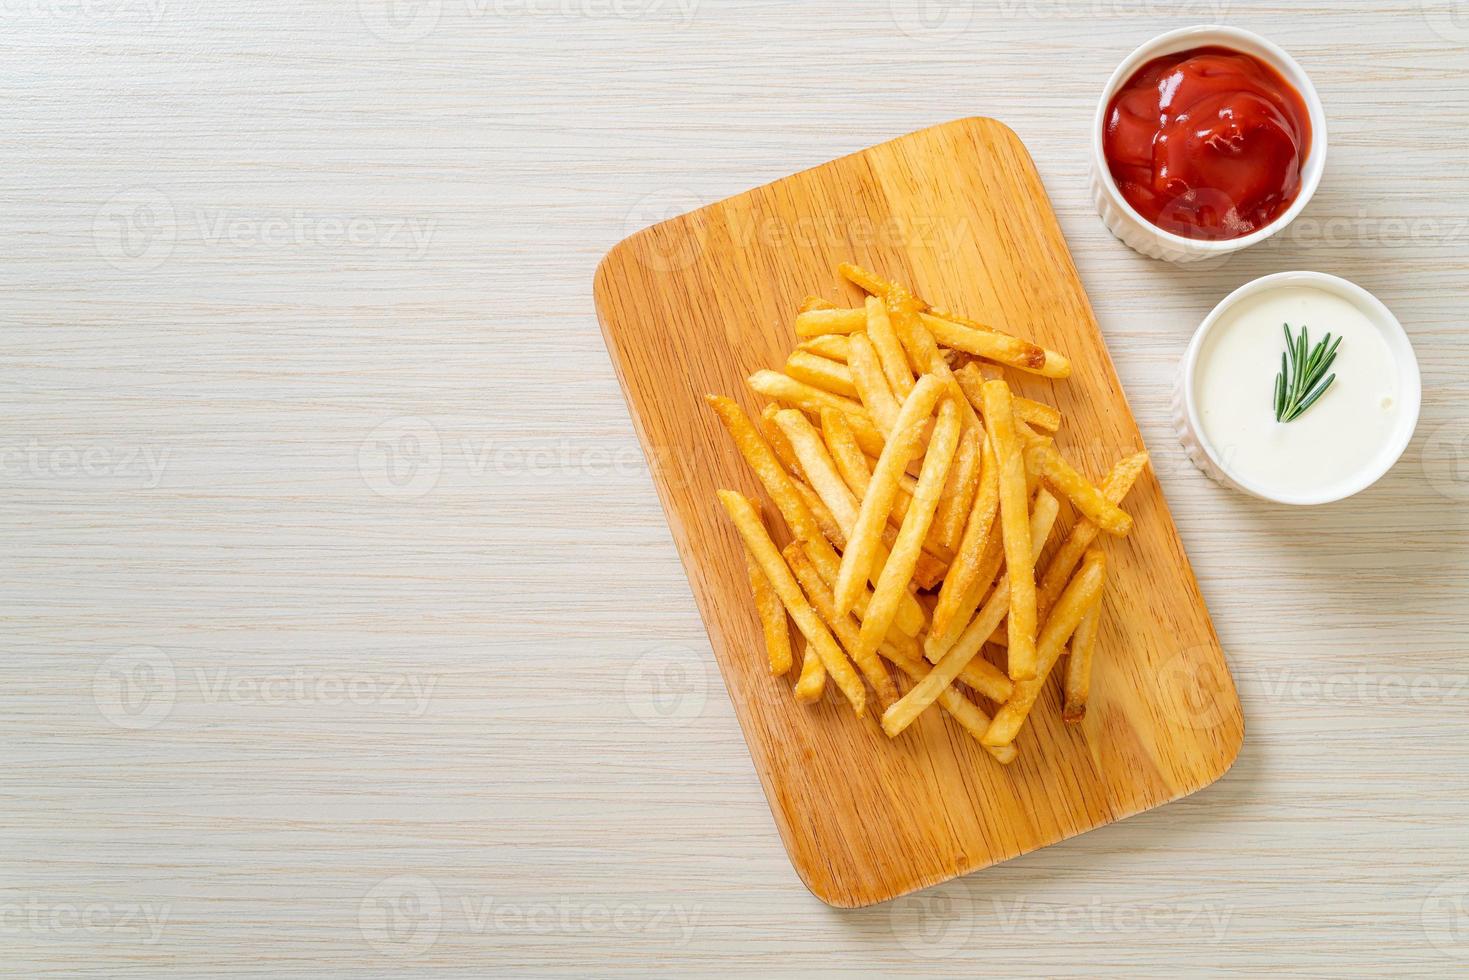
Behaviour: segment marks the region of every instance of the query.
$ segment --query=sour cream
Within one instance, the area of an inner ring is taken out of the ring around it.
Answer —
[[[1375,482],[1400,457],[1417,421],[1420,381],[1411,346],[1396,319],[1374,297],[1347,281],[1314,273],[1285,273],[1248,284],[1223,301],[1201,327],[1189,349],[1182,379],[1181,434],[1195,461],[1220,481],[1268,499],[1297,504],[1322,503],[1348,496]],[[1312,347],[1328,333],[1342,339],[1330,372],[1336,380],[1314,404],[1292,422],[1276,422],[1274,408],[1275,381],[1286,344],[1283,324],[1289,324],[1293,337],[1305,326]]]

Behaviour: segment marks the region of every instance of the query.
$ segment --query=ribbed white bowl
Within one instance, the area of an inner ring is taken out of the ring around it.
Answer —
[[[1138,47],[1115,70],[1101,93],[1093,125],[1091,180],[1092,194],[1099,216],[1115,237],[1143,255],[1178,263],[1193,262],[1231,253],[1265,240],[1289,224],[1305,207],[1322,179],[1327,151],[1327,127],[1323,106],[1310,79],[1296,61],[1282,49],[1258,35],[1237,28],[1203,25],[1167,32]],[[1103,149],[1106,113],[1113,95],[1142,64],[1160,56],[1202,46],[1222,46],[1254,56],[1279,72],[1301,95],[1307,107],[1311,129],[1311,145],[1301,171],[1301,190],[1292,204],[1277,220],[1249,235],[1230,240],[1212,241],[1190,239],[1164,230],[1148,221],[1124,200],[1108,168]]]

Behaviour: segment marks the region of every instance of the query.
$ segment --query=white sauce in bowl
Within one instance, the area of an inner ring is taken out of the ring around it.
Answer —
[[[1281,285],[1243,298],[1223,312],[1200,347],[1194,371],[1194,400],[1202,435],[1215,459],[1236,480],[1284,497],[1316,497],[1352,483],[1364,473],[1380,466],[1383,455],[1393,451],[1402,408],[1401,371],[1381,329],[1363,309],[1346,297],[1309,285]],[[1306,326],[1311,348],[1328,333],[1343,338],[1330,372],[1337,376],[1330,388],[1304,413],[1289,423],[1276,422],[1274,408],[1275,381],[1286,345],[1283,326],[1287,322],[1294,337]]]

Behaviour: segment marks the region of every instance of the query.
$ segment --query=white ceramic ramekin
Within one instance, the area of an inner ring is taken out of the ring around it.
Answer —
[[[1360,492],[1380,479],[1400,458],[1416,429],[1421,400],[1421,380],[1416,355],[1400,322],[1380,300],[1358,285],[1336,276],[1310,271],[1289,271],[1266,276],[1246,283],[1225,297],[1205,318],[1193,336],[1181,364],[1172,402],[1173,425],[1190,460],[1203,472],[1222,485],[1274,502],[1295,505],[1316,505],[1336,501]],[[1393,356],[1399,374],[1400,410],[1392,437],[1363,469],[1347,480],[1311,493],[1294,494],[1259,484],[1231,471],[1218,450],[1210,444],[1202,426],[1195,398],[1195,380],[1200,352],[1215,325],[1222,320],[1223,314],[1245,298],[1282,286],[1310,286],[1336,295],[1354,304],[1377,327]]]
[[[1328,142],[1325,114],[1317,92],[1303,69],[1282,49],[1258,35],[1237,28],[1203,25],[1167,32],[1135,49],[1115,70],[1101,93],[1093,125],[1091,180],[1093,199],[1103,222],[1118,239],[1144,255],[1179,263],[1198,261],[1237,251],[1270,237],[1291,222],[1302,211],[1318,187],[1324,168]],[[1272,223],[1247,236],[1228,240],[1210,241],[1192,239],[1163,230],[1146,219],[1123,198],[1109,170],[1102,147],[1108,105],[1116,92],[1142,64],[1155,58],[1191,48],[1212,45],[1226,47],[1249,54],[1271,66],[1300,93],[1307,106],[1312,133],[1311,144],[1301,172],[1301,190],[1292,205]]]

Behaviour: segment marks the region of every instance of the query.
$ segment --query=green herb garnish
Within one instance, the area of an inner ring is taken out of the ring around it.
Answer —
[[[1281,369],[1276,378],[1274,398],[1274,409],[1276,422],[1289,422],[1299,417],[1331,386],[1337,375],[1332,374],[1322,379],[1333,362],[1342,339],[1338,337],[1333,344],[1330,332],[1313,348],[1309,346],[1307,328],[1303,326],[1298,338],[1293,337],[1288,323],[1283,324],[1287,349],[1281,354]]]

